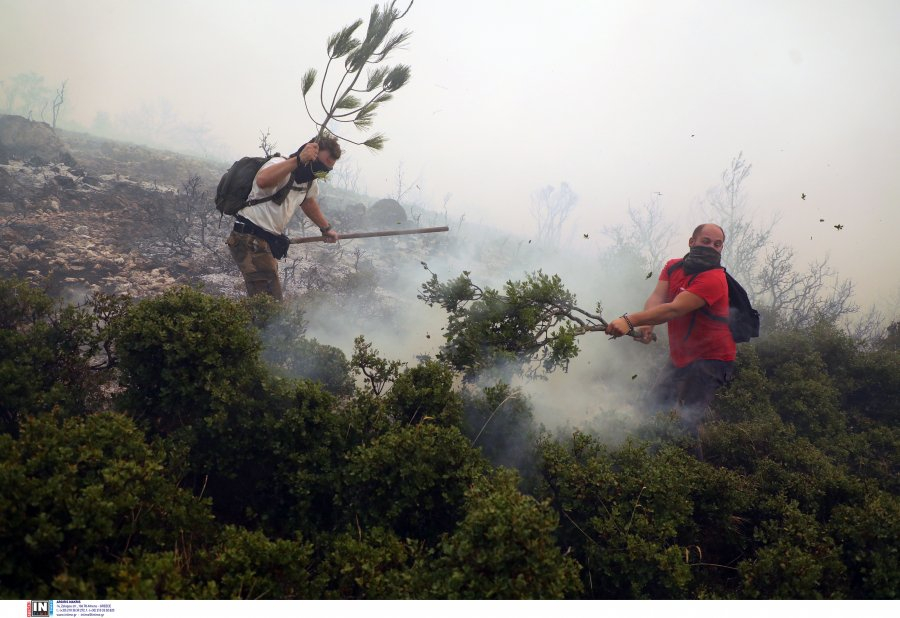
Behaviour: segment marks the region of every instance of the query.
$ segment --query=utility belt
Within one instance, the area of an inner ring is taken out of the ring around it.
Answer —
[[[242,216],[237,215],[233,230],[238,233],[249,234],[266,241],[273,256],[278,260],[284,258],[287,254],[290,243],[289,239],[286,235],[273,233],[255,224]]]

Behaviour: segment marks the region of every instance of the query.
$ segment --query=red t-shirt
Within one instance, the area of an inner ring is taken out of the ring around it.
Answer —
[[[671,302],[681,291],[687,291],[700,297],[706,302],[706,309],[715,316],[719,316],[722,320],[711,319],[702,308],[667,322],[671,360],[676,367],[682,367],[697,360],[711,360],[734,361],[736,354],[736,346],[728,326],[729,306],[728,289],[723,268],[715,268],[695,275],[686,275],[682,267],[675,268],[669,276],[669,269],[680,259],[672,259],[666,264],[659,277],[659,281],[668,281],[668,292],[666,302]]]

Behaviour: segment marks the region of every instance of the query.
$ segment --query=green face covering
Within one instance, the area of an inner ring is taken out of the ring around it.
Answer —
[[[684,273],[690,275],[715,268],[721,267],[721,254],[712,247],[698,245],[690,248],[690,252],[684,256]]]

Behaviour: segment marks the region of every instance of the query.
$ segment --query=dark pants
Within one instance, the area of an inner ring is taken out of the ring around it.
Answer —
[[[717,390],[732,381],[734,373],[734,361],[698,360],[684,367],[676,367],[670,363],[661,373],[651,393],[653,405],[658,409],[677,410],[681,421],[692,434],[696,435],[699,425],[707,415],[710,404]]]

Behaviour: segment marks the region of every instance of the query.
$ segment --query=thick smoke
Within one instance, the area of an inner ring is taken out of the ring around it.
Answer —
[[[442,344],[447,315],[440,307],[430,307],[416,296],[430,275],[423,263],[443,281],[469,271],[471,280],[481,287],[500,288],[508,280],[518,280],[539,269],[548,274],[559,274],[564,285],[576,295],[579,306],[591,312],[600,301],[606,320],[640,308],[656,282],[656,276],[649,278],[635,256],[614,254],[587,239],[555,248],[539,245],[534,239],[508,234],[486,227],[461,223],[445,234],[350,241],[343,244],[360,247],[366,252],[365,267],[373,276],[350,295],[307,295],[294,301],[302,304],[308,323],[308,336],[352,354],[354,337],[362,335],[379,350],[381,356],[415,365],[422,356],[436,356]],[[628,339],[610,340],[604,333],[590,333],[577,338],[581,353],[570,363],[567,371],[558,370],[542,379],[527,379],[510,370],[503,378],[532,403],[535,420],[549,429],[581,428],[616,441],[631,430],[642,417],[641,398],[651,386],[667,352],[664,327],[659,342],[645,346]],[[476,378],[476,386],[489,386],[497,382],[498,372]],[[319,245],[311,254],[311,259],[335,248]],[[422,226],[441,223],[423,220]]]

